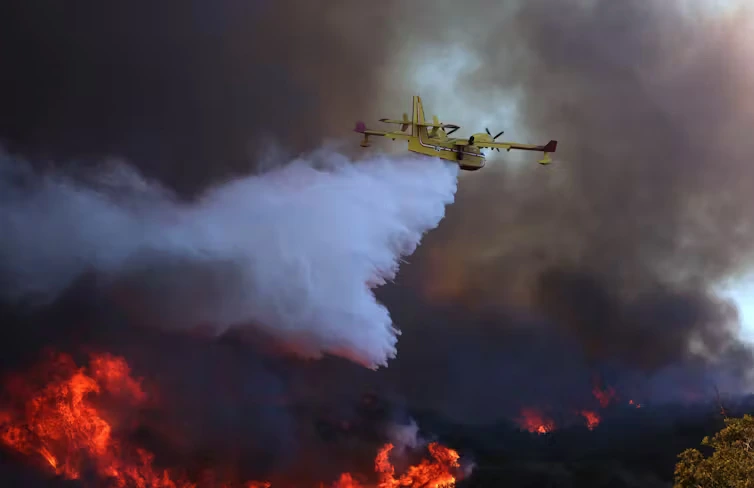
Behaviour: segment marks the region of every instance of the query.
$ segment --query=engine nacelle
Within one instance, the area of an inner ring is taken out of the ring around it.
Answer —
[[[493,142],[493,141],[492,137],[488,134],[484,133],[476,133],[471,136],[470,140],[478,142],[488,143]]]

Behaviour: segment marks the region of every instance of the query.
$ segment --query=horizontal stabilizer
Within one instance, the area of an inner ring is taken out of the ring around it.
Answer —
[[[380,122],[392,124],[400,124],[401,126],[401,131],[405,131],[409,128],[410,124],[410,122],[408,119],[406,114],[404,114],[404,119],[402,120],[382,118],[383,119],[379,119]]]

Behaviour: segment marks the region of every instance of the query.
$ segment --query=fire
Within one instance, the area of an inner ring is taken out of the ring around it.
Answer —
[[[601,420],[598,414],[593,411],[584,410],[579,413],[586,419],[587,429],[592,430],[598,426]]]
[[[57,474],[69,479],[78,479],[85,460],[83,456],[89,455],[95,462],[98,473],[124,482],[129,479],[152,479],[158,476],[149,465],[150,457],[137,453],[143,465],[136,469],[124,461],[119,444],[112,439],[112,427],[87,398],[88,394],[106,392],[121,401],[133,404],[141,402],[145,396],[138,381],[131,378],[128,366],[122,359],[107,355],[102,355],[92,359],[89,373],[83,368],[76,368],[72,358],[62,355],[55,358],[43,373],[52,373],[54,380],[37,391],[23,392],[27,389],[21,379],[14,379],[9,386],[10,393],[25,395],[23,418],[17,418],[9,411],[4,412],[0,439],[6,445],[26,454],[38,453]],[[66,370],[70,376],[64,380],[59,378]]]
[[[456,478],[451,474],[452,470],[459,467],[459,456],[456,451],[444,447],[436,443],[429,444],[429,451],[435,462],[424,460],[418,465],[410,467],[406,473],[396,479],[394,467],[387,458],[394,446],[388,443],[379,451],[375,461],[375,470],[379,475],[379,481],[378,488],[392,488],[402,486],[437,488],[455,487]]]
[[[608,407],[612,401],[616,398],[616,392],[614,388],[610,386],[603,389],[600,388],[599,385],[594,385],[592,392],[594,396],[598,401],[601,407],[604,408]]]
[[[519,425],[524,429],[532,433],[544,434],[551,432],[555,429],[555,423],[543,415],[539,410],[531,408],[525,408],[521,410],[521,416],[519,419]]]
[[[126,444],[113,433],[119,428],[117,415],[101,406],[109,399],[119,406],[137,407],[147,400],[141,380],[132,378],[129,366],[123,358],[106,354],[92,355],[88,367],[78,367],[71,356],[59,353],[38,370],[40,378],[18,376],[10,379],[6,391],[11,394],[10,407],[0,410],[0,443],[31,458],[35,456],[49,472],[67,479],[81,479],[83,469],[92,469],[99,479],[113,482],[113,486],[148,488],[195,488],[199,485],[165,469],[154,467],[154,455],[146,450]],[[433,442],[428,447],[432,460],[424,460],[396,478],[395,469],[388,458],[393,446],[389,443],[379,450],[375,460],[375,470],[379,479],[379,488],[407,487],[442,488],[455,486],[454,472],[459,466],[457,452]],[[335,488],[364,488],[350,473],[344,473],[330,487]],[[269,482],[251,481],[241,486],[245,488],[272,488]],[[220,488],[232,488],[229,483]]]
[[[343,473],[337,481],[333,483],[332,488],[362,488],[362,485],[354,479],[350,473]],[[271,484],[267,483],[264,487],[257,485],[261,488],[270,488]],[[257,488],[255,485],[248,488]]]

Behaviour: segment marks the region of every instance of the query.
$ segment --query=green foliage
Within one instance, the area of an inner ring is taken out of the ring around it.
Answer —
[[[742,418],[735,418],[725,419],[726,426],[711,438],[707,437],[703,438],[702,445],[714,449],[711,456],[705,458],[703,454],[696,449],[688,449],[681,453],[675,469],[675,483],[674,488],[754,488],[754,417],[746,415]]]

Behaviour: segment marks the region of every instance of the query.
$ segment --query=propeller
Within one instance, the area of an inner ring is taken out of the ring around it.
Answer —
[[[498,134],[493,137],[492,138],[493,143],[498,137],[504,133],[504,131],[500,131]],[[488,135],[492,136],[492,135],[489,129],[487,128],[485,128],[486,131]],[[499,152],[501,150],[498,148],[492,148],[495,149]]]

